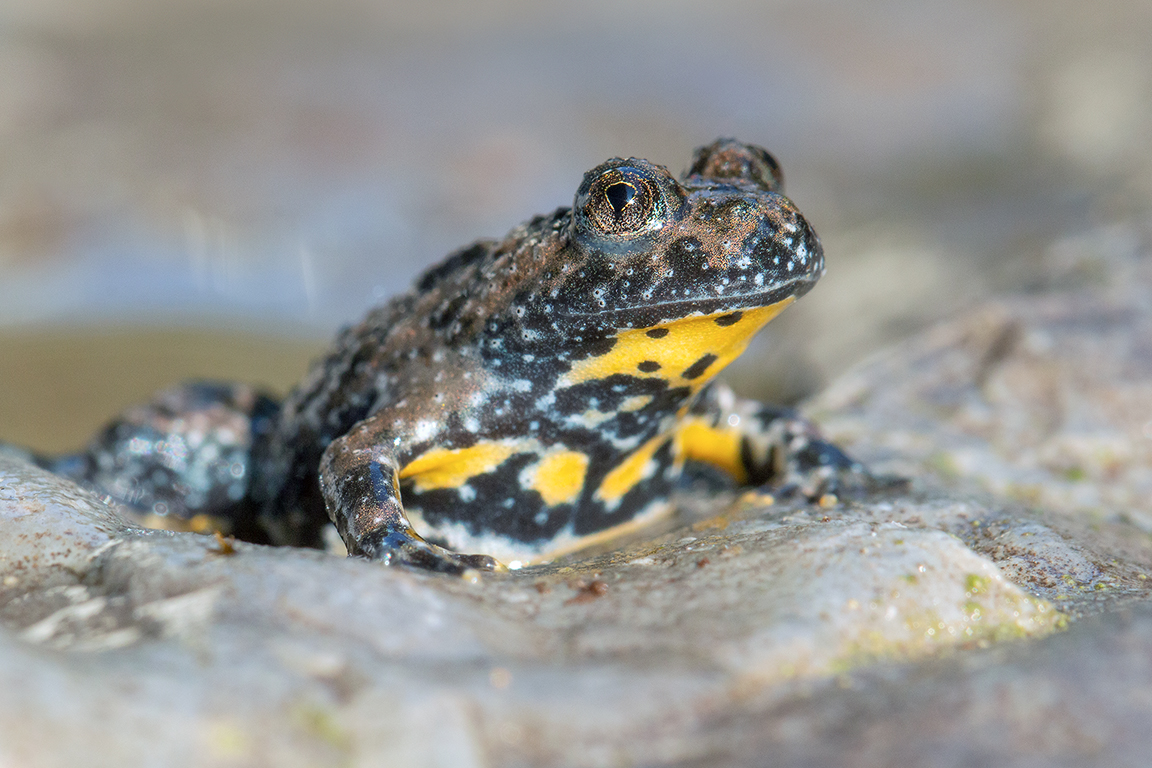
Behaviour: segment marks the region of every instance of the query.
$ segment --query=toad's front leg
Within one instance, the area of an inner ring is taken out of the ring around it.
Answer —
[[[501,567],[496,560],[486,555],[467,555],[456,553],[426,541],[416,533],[404,512],[399,485],[400,459],[393,447],[396,443],[394,432],[377,428],[382,419],[379,414],[359,424],[348,434],[334,441],[324,452],[320,465],[320,484],[328,513],[351,555],[439,572],[460,573],[470,569],[495,570]]]

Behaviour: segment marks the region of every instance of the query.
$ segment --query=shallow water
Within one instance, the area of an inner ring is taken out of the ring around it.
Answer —
[[[319,354],[325,343],[224,330],[160,329],[100,327],[48,329],[0,332],[0,439],[47,452],[70,451],[80,446],[122,408],[147,398],[149,394],[172,383],[191,378],[215,378],[256,382],[276,393],[283,393],[302,375],[310,360]]]

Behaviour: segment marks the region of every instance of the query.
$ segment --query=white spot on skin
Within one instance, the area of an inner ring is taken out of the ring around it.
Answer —
[[[592,429],[615,416],[615,414],[610,412],[604,412],[594,409],[588,409],[580,414],[569,415],[565,419],[566,425],[588,429]]]

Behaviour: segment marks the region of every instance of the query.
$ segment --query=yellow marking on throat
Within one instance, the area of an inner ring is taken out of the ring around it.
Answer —
[[[698,389],[743,352],[754,334],[792,302],[793,296],[771,305],[742,311],[737,321],[721,325],[718,320],[738,313],[728,312],[686,318],[648,328],[622,330],[615,335],[616,342],[608,353],[578,361],[561,378],[558,385],[564,387],[621,374],[644,378],[656,378],[668,380],[671,386],[688,386]],[[654,337],[649,333],[658,330],[664,332],[662,336]],[[705,358],[709,356],[713,358],[710,363]]]
[[[506,442],[482,442],[463,449],[430,449],[404,466],[399,473],[400,480],[411,479],[416,491],[423,492],[436,489],[459,488],[472,478],[492,471],[513,454],[523,449],[516,441]]]
[[[652,459],[657,450],[669,440],[669,435],[659,435],[645,443],[605,476],[594,496],[612,506],[616,503],[636,485],[653,474],[657,466]]]
[[[742,434],[734,428],[723,428],[713,427],[703,420],[696,418],[687,418],[682,421],[675,436],[674,449],[679,458],[707,463],[724,471],[740,484],[746,484],[749,478],[741,454]]]
[[[528,468],[522,484],[539,492],[545,503],[550,506],[575,502],[583,488],[589,460],[586,454],[565,449],[555,449],[550,451],[534,466]]]

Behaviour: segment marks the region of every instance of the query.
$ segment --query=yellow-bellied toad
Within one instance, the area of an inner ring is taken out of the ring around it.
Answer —
[[[171,390],[112,424],[84,454],[46,463],[154,516],[222,521],[243,536],[317,546],[330,518],[352,554],[444,571],[495,566],[495,560],[531,562],[582,546],[594,537],[663,515],[686,460],[704,462],[724,470],[740,483],[800,489],[809,496],[836,489],[838,478],[865,473],[791,411],[739,400],[711,378],[743,351],[754,332],[813,286],[825,269],[820,243],[806,220],[781,192],[782,178],[775,160],[760,148],[725,139],[698,150],[688,173],[679,182],[661,166],[637,159],[612,159],[585,174],[572,207],[531,219],[500,241],[478,241],[425,273],[412,288],[347,329],[281,406],[242,385],[191,384]]]

